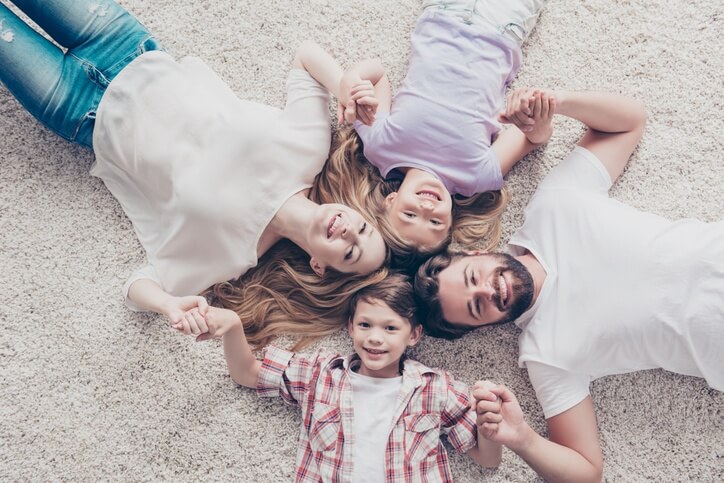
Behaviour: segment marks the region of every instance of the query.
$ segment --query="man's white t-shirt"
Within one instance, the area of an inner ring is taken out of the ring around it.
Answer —
[[[514,256],[529,250],[548,272],[537,302],[516,323],[522,330],[519,340],[519,364],[527,370],[547,419],[573,407],[589,395],[589,381],[603,376],[653,368],[663,368],[677,373],[705,378],[711,387],[724,391],[724,222],[706,223],[692,219],[673,221],[634,208],[609,198],[610,177],[601,162],[588,150],[578,147],[544,179],[525,211],[525,223],[510,241],[509,249]]]
[[[126,296],[131,283],[140,278],[156,280],[166,292],[179,296],[196,294],[213,284],[238,277],[257,264],[257,241],[280,206],[292,195],[309,187],[326,160],[331,140],[327,91],[304,70],[292,69],[287,81],[287,102],[284,110],[240,99],[200,58],[187,57],[177,62],[164,51],[151,51],[143,54],[122,70],[109,86],[100,103],[93,138],[96,161],[90,173],[101,178],[127,214],[147,255],[149,265],[132,276],[124,287]]]

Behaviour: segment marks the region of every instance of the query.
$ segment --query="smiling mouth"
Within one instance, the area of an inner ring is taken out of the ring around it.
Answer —
[[[328,239],[332,237],[340,225],[342,221],[341,214],[337,214],[329,221],[327,229],[327,237]]]
[[[441,197],[436,192],[428,190],[425,190],[415,193],[420,197],[436,201],[441,201]]]
[[[376,355],[380,355],[386,353],[387,351],[376,349],[364,348],[365,351],[371,354]]]
[[[498,301],[499,308],[502,312],[507,308],[509,299],[509,295],[508,286],[502,271],[498,275],[497,285],[498,293]]]

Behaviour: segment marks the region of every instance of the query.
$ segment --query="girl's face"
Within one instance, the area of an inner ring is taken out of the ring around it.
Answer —
[[[406,242],[419,248],[436,249],[447,239],[452,223],[452,197],[441,181],[431,174],[421,170],[411,169],[407,173],[398,191],[390,194],[385,200],[388,218],[397,232]]]
[[[340,272],[345,273],[369,274],[382,266],[386,258],[387,251],[386,246],[378,230],[357,211],[347,206],[339,204],[323,204],[318,207],[313,221],[310,225],[307,235],[308,241],[308,250],[311,257],[310,264],[316,273],[321,276],[327,267],[331,267]]]

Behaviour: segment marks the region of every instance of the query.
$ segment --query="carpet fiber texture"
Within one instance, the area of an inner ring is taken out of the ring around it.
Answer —
[[[45,481],[152,480],[277,482],[292,479],[300,413],[277,400],[265,400],[231,383],[218,342],[198,343],[174,333],[160,317],[129,312],[121,299],[121,284],[145,259],[126,215],[99,179],[87,174],[94,155],[53,135],[26,113],[3,86],[0,91],[0,481]],[[724,5],[720,0],[551,0],[524,48],[524,65],[513,85],[611,90],[643,99],[650,115],[644,138],[612,194],[619,200],[671,218],[694,217],[713,222],[724,218],[724,115],[723,61]],[[280,107],[284,100],[284,82],[296,44],[311,37],[348,65],[366,56],[379,56],[388,67],[393,90],[400,85],[407,66],[410,33],[421,8],[418,0],[343,1],[339,0],[123,0],[122,4],[141,19],[174,56],[199,55],[242,97]],[[592,384],[605,462],[605,478],[610,481],[724,481],[724,394],[709,389],[704,381],[654,370],[601,379]],[[507,383],[517,394],[533,427],[545,432],[545,422],[525,372],[516,366],[517,328],[510,326],[480,331],[455,342],[425,339],[412,355],[430,366],[443,367],[467,383],[483,378]],[[504,219],[504,240],[522,223],[523,209],[542,177],[569,152],[582,133],[581,124],[561,119],[549,144],[524,159],[506,178],[513,198]],[[482,470],[460,455],[450,456],[457,481],[535,481],[537,477],[516,454],[506,451],[499,470]],[[319,344],[345,352],[352,348],[343,331]]]

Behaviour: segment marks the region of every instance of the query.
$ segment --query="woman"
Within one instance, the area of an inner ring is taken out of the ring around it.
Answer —
[[[287,106],[282,110],[238,99],[224,82],[197,57],[175,61],[134,17],[113,1],[77,2],[18,0],[13,2],[68,51],[61,50],[14,15],[8,8],[0,4],[0,27],[4,41],[0,47],[0,80],[37,119],[64,138],[95,150],[96,161],[90,172],[101,178],[125,210],[148,256],[149,265],[135,273],[125,285],[126,302],[133,310],[149,310],[164,314],[177,326],[184,311],[205,301],[193,296],[211,285],[240,277],[280,240],[286,237],[306,252],[310,274],[300,267],[301,257],[296,257],[284,272],[299,288],[328,285],[341,289],[367,283],[365,278],[338,274],[370,274],[383,265],[388,253],[379,233],[355,209],[339,204],[319,204],[315,201],[330,202],[332,192],[313,200],[306,197],[315,175],[322,169],[329,147],[328,90],[336,93],[343,72],[330,56],[313,43],[305,43],[297,52],[289,78]],[[296,320],[292,293],[280,310]],[[222,301],[234,292],[226,285],[216,291]],[[315,292],[299,303],[315,304]],[[320,307],[338,298],[328,293]]]

